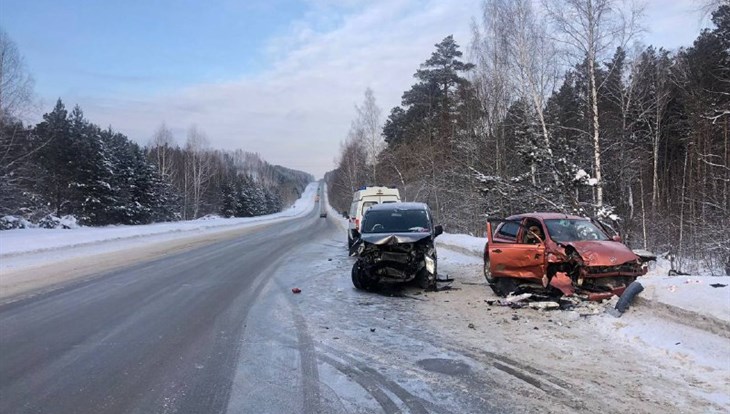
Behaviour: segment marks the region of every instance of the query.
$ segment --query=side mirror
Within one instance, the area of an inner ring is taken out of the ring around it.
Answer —
[[[441,225],[436,225],[434,228],[434,237],[435,237],[443,233],[443,226]]]
[[[622,242],[622,239],[620,235],[615,235],[611,237],[611,240],[617,242]]]

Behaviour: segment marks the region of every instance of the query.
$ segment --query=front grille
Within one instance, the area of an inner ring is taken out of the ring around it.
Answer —
[[[588,267],[588,273],[592,275],[609,274],[619,273],[624,274],[632,274],[641,273],[642,269],[640,264],[636,263],[625,263],[620,265],[614,266],[592,266]]]
[[[396,262],[405,263],[409,261],[409,254],[405,253],[387,252],[382,252],[381,255],[381,260],[386,261],[391,261]]]

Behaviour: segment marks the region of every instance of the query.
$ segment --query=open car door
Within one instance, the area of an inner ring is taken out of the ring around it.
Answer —
[[[517,243],[518,237],[515,242],[494,241],[492,230],[492,221],[488,221],[487,226],[487,247],[489,258],[490,271],[493,277],[509,277],[519,279],[526,279],[543,284],[544,287],[547,284],[546,269],[545,246],[541,239],[539,244]],[[520,224],[524,231],[528,231],[524,227]],[[505,221],[500,219],[497,223]]]

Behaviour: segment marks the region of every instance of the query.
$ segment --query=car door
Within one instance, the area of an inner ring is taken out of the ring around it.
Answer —
[[[493,236],[491,223],[487,224],[488,242],[488,251],[491,274],[496,277],[508,277],[538,281],[542,283],[545,276],[546,263],[545,258],[545,248],[544,243],[534,244],[519,243],[521,226],[518,222],[509,221],[499,228],[500,234]]]

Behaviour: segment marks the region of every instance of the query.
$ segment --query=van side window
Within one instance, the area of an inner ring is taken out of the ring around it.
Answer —
[[[497,235],[502,238],[510,239],[515,240],[519,229],[519,224],[512,222],[506,222],[497,230]]]

